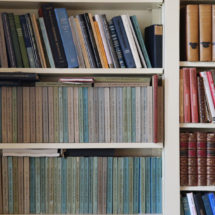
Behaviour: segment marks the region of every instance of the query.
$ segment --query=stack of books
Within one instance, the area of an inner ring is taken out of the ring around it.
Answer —
[[[1,171],[0,190],[0,212],[6,214],[23,214],[27,213],[38,214],[42,213],[53,214],[127,214],[162,213],[162,159],[159,157],[85,157],[51,158],[43,157],[39,158],[19,157],[2,157],[0,164]]]
[[[206,185],[210,186],[215,184],[215,173],[214,169],[215,163],[215,133],[198,132],[192,133],[186,133],[182,132],[180,135],[180,179],[181,186],[206,186]]]
[[[185,215],[194,215],[198,214],[207,215],[211,215],[215,214],[215,198],[214,193],[210,192],[211,193],[197,192],[192,192],[190,193],[186,193],[182,195],[181,200],[181,213]]]
[[[196,68],[182,68],[180,71],[180,122],[183,123],[191,123],[189,122],[196,123],[200,122],[202,123],[215,122],[215,71],[203,71],[198,73],[198,76]]]
[[[106,78],[106,81],[112,80],[112,82],[101,81],[105,78],[95,78],[94,87],[88,85],[78,84],[71,85],[58,82],[38,82],[35,87],[0,87],[0,113],[1,111],[0,123],[1,127],[0,132],[0,141],[4,143],[82,143],[139,142],[162,142],[163,136],[163,90],[162,86],[158,86],[158,76],[156,75],[151,78],[140,78],[141,82],[132,82],[132,78],[122,78],[122,83],[118,83],[119,79]],[[108,87],[113,84],[116,87]],[[152,80],[152,86],[149,85]]]
[[[101,14],[103,15],[86,13],[68,17],[67,12],[65,8],[54,8],[50,5],[43,5],[39,10],[39,19],[37,19],[35,14],[14,15],[13,13],[4,13],[0,14],[0,45],[1,49],[0,58],[1,67],[7,67],[46,68],[48,67],[55,68],[139,68],[162,67],[162,25],[155,25],[147,27],[145,31],[146,42],[146,46],[136,16],[123,15],[114,17],[108,22],[105,14]]]
[[[181,36],[181,46],[180,48],[181,60],[194,61],[215,61],[215,45],[214,47],[215,39],[215,5],[207,4],[189,4],[181,10],[181,24],[180,22],[181,30],[180,28]]]

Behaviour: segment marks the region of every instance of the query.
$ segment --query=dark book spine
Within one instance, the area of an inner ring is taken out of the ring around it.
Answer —
[[[113,43],[109,29],[108,23],[107,20],[106,15],[102,14],[104,15],[101,15],[101,19],[102,19],[103,26],[107,40],[109,49],[111,54],[111,57],[113,61],[114,68],[120,68],[120,67],[117,56],[116,55],[115,49],[114,48]]]
[[[147,27],[145,30],[145,36],[146,46],[152,65],[152,67],[157,68],[162,68],[162,48],[163,34],[163,30],[162,25],[154,25]]]
[[[77,16],[79,21],[82,33],[84,38],[84,42],[86,47],[89,60],[91,68],[97,68],[95,57],[93,51],[92,45],[91,44],[89,35],[87,31],[87,27],[85,21],[84,16],[85,15],[81,14]]]
[[[109,28],[111,36],[113,42],[113,46],[115,50],[119,63],[121,68],[125,68],[125,63],[123,58],[122,53],[119,42],[117,37],[115,28],[113,24],[112,19],[109,23]]]
[[[127,68],[134,68],[136,67],[133,56],[131,50],[126,33],[124,27],[122,20],[120,16],[117,16],[112,19],[114,26],[116,30],[117,37],[119,41],[122,52],[125,62]]]
[[[102,68],[102,66],[98,51],[95,40],[93,33],[92,27],[90,21],[88,13],[85,13],[84,16],[85,21],[89,37],[92,47],[92,50],[94,54],[96,64],[97,68]]]
[[[188,185],[191,186],[196,186],[197,184],[197,140],[196,133],[189,133],[188,148]]]
[[[207,133],[203,132],[197,132],[197,181],[198,186],[206,186],[206,161],[207,153],[206,155],[207,143]]]
[[[57,68],[67,68],[68,66],[66,59],[65,53],[63,48],[62,41],[60,35],[59,30],[57,26],[57,22],[54,11],[53,7],[49,5],[43,5],[42,8],[42,12],[44,19],[45,24],[48,36],[50,43],[51,48],[53,55],[54,61]]]
[[[15,56],[17,64],[17,67],[22,68],[23,66],[22,57],[20,49],[20,47],[17,34],[15,24],[14,17],[15,16],[11,13],[8,14],[9,23],[11,34],[12,41],[14,49]]]
[[[41,64],[38,51],[36,43],[35,36],[33,30],[31,21],[30,14],[27,14],[25,15],[26,19],[27,27],[29,34],[31,45],[31,46],[33,49],[33,54],[35,62],[35,67],[37,68],[41,68]]]
[[[2,16],[2,18],[4,30],[6,45],[9,61],[10,68],[11,67],[16,67],[16,60],[13,46],[12,41],[11,32],[9,26],[9,22],[8,15],[7,13],[3,13]]]
[[[215,184],[215,173],[214,169],[215,163],[215,133],[208,133],[207,136],[207,185],[210,186]]]
[[[202,198],[202,194],[201,193],[198,193],[194,194],[194,201],[197,213],[197,215],[207,215],[205,210]]]

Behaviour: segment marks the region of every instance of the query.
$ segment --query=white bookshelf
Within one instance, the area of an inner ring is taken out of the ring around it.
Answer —
[[[210,191],[215,192],[215,186],[181,186],[180,189],[182,191]]]
[[[213,123],[180,123],[180,128],[191,128],[206,129],[215,129],[215,124]]]
[[[180,64],[181,67],[193,67],[206,68],[210,68],[215,67],[215,62],[193,62],[185,61],[181,61]]]
[[[163,215],[180,215],[180,187],[179,180],[180,176],[179,167],[179,119],[178,121],[179,111],[178,99],[179,91],[179,75],[178,71],[179,65],[179,48],[178,44],[179,38],[179,0],[90,0],[0,0],[0,12],[13,12],[17,14],[30,13],[37,13],[38,9],[42,3],[52,2],[57,7],[66,7],[69,15],[75,15],[87,11],[93,14],[98,13],[105,13],[108,18],[122,14],[136,15],[142,31],[147,25],[156,24],[164,24],[163,38],[164,42],[163,49],[163,69],[72,69],[43,69],[32,68],[28,69],[16,68],[0,68],[0,73],[22,72],[33,73],[49,76],[64,75],[74,76],[81,75],[136,75],[140,76],[157,74],[162,75],[165,84],[164,91],[165,126],[164,131],[164,143],[90,143],[77,144],[65,143],[49,143],[37,144],[33,143],[13,144],[15,143],[0,144],[0,149],[22,149],[27,148],[32,149],[41,148],[90,149],[97,148],[106,149],[110,148],[119,149],[132,149],[138,152],[142,150],[150,150],[155,153],[160,150],[163,158],[163,184],[162,188],[163,198]]]

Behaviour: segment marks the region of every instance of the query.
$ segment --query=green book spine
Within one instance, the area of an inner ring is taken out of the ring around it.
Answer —
[[[76,213],[76,182],[77,184],[76,179],[77,172],[76,167],[76,157],[72,157],[72,173],[71,171],[72,177],[72,192],[71,190],[72,194],[71,207],[71,212],[69,213],[74,214]]]
[[[35,189],[36,199],[35,197],[36,201],[36,213],[40,213],[41,209],[39,208],[41,208],[40,203],[41,202],[40,199],[40,184],[41,186],[40,177],[40,158],[38,157],[36,158],[35,159]]]
[[[79,104],[78,110],[79,108],[78,112],[79,124],[79,137],[80,143],[83,143],[84,142],[83,135],[83,98],[82,87],[81,87],[79,88],[78,89],[78,95],[79,99],[78,106]]]
[[[117,214],[118,212],[118,182],[117,177],[118,179],[118,173],[117,175],[118,171],[117,169],[118,163],[118,159],[119,158],[115,157],[113,159],[113,214]]]
[[[58,158],[54,158],[54,179],[53,177],[54,183],[54,214],[57,214],[57,203],[58,205],[57,199],[58,201],[57,197],[58,193],[57,194],[58,188],[58,184],[59,186],[58,181],[58,176],[57,178],[58,174]]]
[[[147,88],[145,87],[141,87],[141,119],[142,127],[141,125],[142,142],[148,142],[147,138],[148,136],[146,128],[148,121],[147,123],[146,117],[146,113],[147,97]]]
[[[83,206],[83,210],[85,214],[90,212],[88,212],[89,206],[89,159],[88,157],[84,157],[84,189],[83,202],[84,202]]]
[[[156,157],[152,157],[151,160],[150,178],[151,186],[150,190],[151,192],[150,207],[150,212],[152,213],[156,213],[156,202],[157,204],[156,199]]]
[[[67,159],[65,158],[60,158],[62,159],[61,162],[61,213],[63,214],[67,213]]]
[[[136,142],[136,88],[132,87],[131,90],[131,142]]]
[[[66,174],[67,180],[67,213],[70,213],[71,215],[72,211],[71,213],[72,209],[72,182],[73,184],[72,177],[72,157],[68,157],[67,160],[67,176]]]
[[[93,157],[93,214],[97,214],[98,208],[98,157]]]
[[[36,192],[35,179],[36,175],[35,174],[35,158],[31,157],[30,157],[29,161],[30,165],[30,170],[29,168],[30,174],[30,213],[36,213],[36,194],[35,196]]]
[[[53,214],[53,211],[54,207],[53,209],[54,204],[53,206],[54,194],[53,192],[54,186],[53,180],[54,176],[53,178],[54,174],[53,175],[54,171],[54,158],[50,157],[52,158],[49,158],[49,162],[48,163],[49,166],[48,169],[49,167],[48,172],[48,192],[49,194],[48,199],[48,203],[49,207],[48,208],[48,212],[49,214]]]
[[[88,179],[89,183],[89,195],[88,193],[89,199],[89,209],[88,213],[91,214],[93,213],[93,157],[89,157],[89,181]]]
[[[85,185],[84,176],[84,171],[85,173],[84,164],[84,157],[80,157],[80,168],[79,166],[80,172],[80,188],[79,186],[80,194],[80,203],[79,201],[80,209],[79,207],[80,214],[83,214],[84,212],[84,183]]]
[[[131,87],[127,87],[127,132],[128,142],[131,142],[131,134],[132,130],[131,121],[132,123],[131,114]]]
[[[9,24],[12,37],[12,40],[14,51],[17,64],[17,67],[22,68],[23,66],[21,54],[18,38],[16,30],[14,18],[14,14],[13,13],[9,13],[8,16],[9,20]]]
[[[123,160],[123,169],[124,167],[123,172],[123,212],[124,214],[128,214],[129,212],[129,189],[128,191],[129,187],[128,183],[129,181],[129,170],[128,172],[129,166],[128,157],[124,157]]]
[[[61,213],[61,158],[57,158],[57,170],[56,168],[57,176],[57,180],[56,178],[57,184],[57,192],[56,190],[57,196],[56,196],[57,198],[56,213],[59,214]]]
[[[79,214],[80,210],[80,205],[79,207],[80,203],[80,187],[79,189],[80,185],[80,157],[76,157],[76,208],[75,206],[76,210],[76,214]]]
[[[54,87],[54,137],[55,143],[58,143],[59,141],[59,100],[58,91],[58,87]]]
[[[40,159],[40,212],[44,214],[46,210],[45,205],[46,202],[45,197],[45,173],[46,175],[45,170],[45,158],[43,157],[41,158]]]
[[[129,190],[128,188],[129,196],[129,214],[133,214],[133,157],[129,157],[128,162],[128,167],[129,175],[128,173],[129,180],[128,185],[129,183]]]
[[[122,108],[123,116],[123,142],[128,142],[128,126],[127,111],[127,87],[123,87],[123,95],[122,100],[123,104]]]
[[[68,143],[69,142],[68,139],[68,88],[66,87],[62,87],[63,99],[63,141],[64,143]]]
[[[46,157],[45,160],[45,213],[49,213],[49,159],[51,158]]]
[[[13,166],[12,157],[8,157],[8,205],[9,213],[12,214],[13,212],[13,204],[14,206],[13,197]]]
[[[145,211],[146,213],[150,213],[150,201],[151,197],[149,196],[151,196],[150,191],[150,168],[151,170],[150,163],[151,163],[150,160],[151,158],[150,157],[146,157],[145,160],[145,170],[146,168],[145,177],[145,200],[146,198],[145,203]]]
[[[123,214],[123,159],[125,158],[119,157],[118,160],[118,214]]]
[[[13,118],[13,143],[17,143],[18,142],[17,137],[17,96],[16,96],[17,94],[16,89],[18,88],[14,87],[12,89],[12,108],[13,114],[12,112]]]
[[[19,17],[18,15],[14,15],[14,17],[16,29],[17,34],[20,47],[21,54],[24,67],[27,68],[29,68],[30,67],[27,54],[27,49],[26,49],[23,35],[21,26]]]
[[[13,212],[17,214],[18,212],[19,205],[17,204],[19,204],[18,201],[18,158],[16,157],[11,158],[13,159],[12,163],[13,161],[13,201],[14,203],[13,208]]]
[[[139,207],[140,209],[140,213],[144,214],[145,212],[145,159],[146,158],[142,157],[140,159],[140,207]]]
[[[59,137],[60,143],[63,143],[63,133],[64,135],[63,130],[63,96],[62,87],[59,87],[58,89],[59,91],[59,95],[58,93],[59,97]]]

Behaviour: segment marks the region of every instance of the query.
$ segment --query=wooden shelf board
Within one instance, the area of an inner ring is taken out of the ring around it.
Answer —
[[[51,148],[54,149],[58,148],[67,149],[94,149],[98,148],[103,149],[108,149],[112,148],[121,149],[145,149],[143,148],[150,149],[161,149],[163,148],[163,144],[161,143],[18,143],[4,143],[0,144],[0,149],[47,149]]]
[[[215,191],[215,186],[181,186],[180,189],[182,191]]]
[[[215,128],[215,123],[180,123],[180,128],[203,128],[207,129],[208,128],[213,128],[211,129]]]
[[[129,75],[146,75],[159,74],[163,74],[163,69],[150,68],[134,69],[103,69],[105,68],[100,69],[96,68],[84,69],[81,68],[77,69],[71,69],[65,68],[67,69],[61,68],[0,68],[0,73],[10,73],[14,72],[35,73],[41,75],[88,75],[86,74],[93,75],[98,75],[102,74],[109,75],[124,75],[122,74]]]
[[[209,67],[207,68],[215,67],[215,62],[195,62],[181,61],[180,64],[181,67]]]

